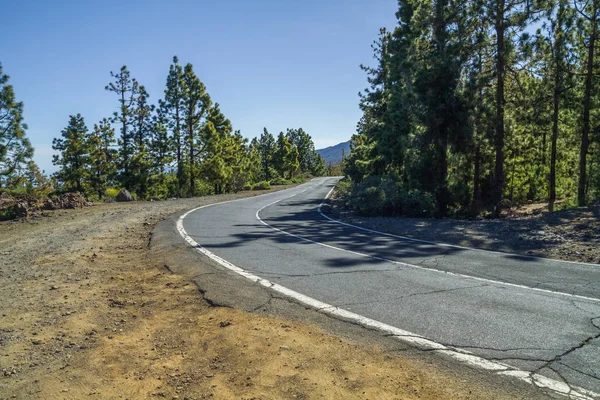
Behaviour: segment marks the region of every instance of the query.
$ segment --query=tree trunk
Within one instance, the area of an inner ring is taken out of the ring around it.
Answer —
[[[505,0],[498,0],[497,11],[497,15],[495,27],[497,40],[497,53],[496,72],[497,76],[496,95],[495,148],[495,173],[494,180],[493,201],[495,206],[493,216],[498,217],[501,210],[501,203],[504,187],[504,141],[505,137],[504,118],[504,108],[505,102],[504,95],[505,73],[505,45],[504,36],[505,32],[504,15]]]
[[[447,182],[448,164],[447,160],[448,138],[448,114],[445,109],[453,106],[450,104],[443,104],[443,110],[437,107],[436,111],[437,117],[432,126],[435,136],[434,142],[436,147],[437,169],[437,182],[435,191],[437,207],[437,216],[441,218],[446,216],[449,202],[448,196]],[[447,6],[447,0],[435,0],[435,7],[433,25],[433,32],[437,55],[442,65],[447,65],[446,49],[447,23],[444,13]],[[437,89],[440,96],[440,101],[447,103],[449,95],[452,89],[449,79],[441,79],[442,84]]]
[[[189,143],[189,155],[190,161],[189,159],[190,189],[190,195],[193,197],[195,194],[195,190],[194,167],[194,153],[193,132],[193,128],[192,121],[190,118],[189,125],[188,139]]]
[[[125,179],[124,185],[126,190],[131,190],[130,184],[130,180],[128,176],[128,166],[129,162],[128,155],[128,147],[129,145],[127,129],[127,122],[125,114],[125,108],[126,110],[125,101],[125,90],[124,87],[121,91],[121,101],[122,107],[121,111],[122,125],[123,154],[123,168]]]
[[[182,149],[181,134],[180,120],[179,109],[179,101],[178,102],[175,107],[175,123],[176,125],[174,134],[175,138],[176,146],[177,176],[179,197],[182,197],[183,177]]]
[[[587,157],[589,145],[590,116],[591,102],[591,96],[593,81],[593,73],[594,51],[597,30],[596,25],[597,0],[593,0],[593,15],[591,16],[592,32],[590,36],[588,52],[587,67],[585,82],[585,87],[583,103],[583,126],[580,153],[578,193],[578,206],[586,206],[586,192],[587,170]]]
[[[552,117],[553,121],[551,143],[550,179],[549,198],[549,202],[548,206],[549,212],[554,212],[554,203],[556,199],[556,163],[557,143],[558,133],[559,111],[559,96],[560,94],[559,89],[560,79],[558,67],[558,63],[556,64],[553,97],[553,115]]]
[[[475,213],[479,213],[481,202],[481,190],[480,186],[481,172],[481,150],[480,145],[481,144],[477,143],[475,151],[474,172],[473,184],[472,207],[472,211]]]

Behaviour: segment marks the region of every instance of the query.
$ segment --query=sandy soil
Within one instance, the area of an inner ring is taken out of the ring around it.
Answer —
[[[318,398],[341,399],[476,399],[515,398],[515,388],[491,389],[472,376],[457,378],[455,374],[424,361],[385,352],[379,348],[334,336],[313,325],[209,305],[192,282],[153,262],[148,247],[153,227],[169,215],[208,203],[257,194],[252,193],[160,202],[99,204],[83,209],[46,212],[22,221],[0,222],[0,398],[123,399],[161,398],[174,399],[230,398],[243,399]]]

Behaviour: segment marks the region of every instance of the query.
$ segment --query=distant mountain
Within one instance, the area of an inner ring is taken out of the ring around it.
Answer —
[[[318,149],[315,151],[324,158],[326,165],[334,165],[340,163],[342,160],[342,150],[344,151],[346,156],[350,153],[350,141],[346,141],[348,142],[343,142],[336,145],[332,146],[322,149]]]

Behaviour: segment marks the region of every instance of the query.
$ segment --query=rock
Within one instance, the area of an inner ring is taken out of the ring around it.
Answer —
[[[82,193],[78,192],[72,192],[70,193],[66,193],[57,198],[51,199],[46,199],[42,204],[42,208],[46,210],[69,209],[82,208],[89,205],[87,200]]]
[[[124,189],[120,191],[119,192],[116,197],[116,201],[119,202],[129,202],[134,200],[132,196],[128,190]]]
[[[43,209],[46,210],[53,210],[57,208],[57,207],[52,199],[48,199],[46,200],[45,200],[42,206]]]

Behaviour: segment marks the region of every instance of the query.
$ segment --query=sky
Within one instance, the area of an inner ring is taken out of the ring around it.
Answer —
[[[39,1],[21,0],[7,2],[2,7],[2,32],[0,36],[0,61],[18,100],[24,102],[24,118],[29,128],[27,134],[35,149],[34,161],[48,173],[57,170],[52,164],[52,139],[59,136],[67,124],[70,115],[82,114],[89,129],[104,117],[109,117],[118,107],[116,95],[104,89],[111,80],[110,73],[125,65],[150,94],[150,101],[155,104],[162,98],[169,67],[175,54],[181,64],[192,63],[196,74],[205,85],[213,101],[219,103],[224,114],[246,138],[259,136],[265,126],[274,136],[287,128],[302,128],[312,136],[316,148],[324,148],[350,139],[360,115],[358,93],[367,87],[366,75],[358,65],[374,63],[371,45],[377,37],[380,27],[392,28],[395,24],[396,0],[297,0],[81,1]]]

